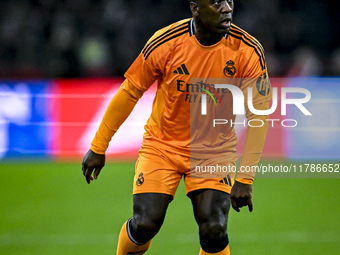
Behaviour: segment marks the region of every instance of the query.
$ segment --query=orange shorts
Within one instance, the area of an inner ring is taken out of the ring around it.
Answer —
[[[236,163],[237,157],[236,153],[231,153],[226,157],[215,157],[207,159],[195,159],[150,146],[143,146],[139,153],[139,157],[136,163],[135,170],[135,174],[133,188],[133,194],[146,193],[162,193],[174,196],[180,181],[184,177],[185,186],[187,195],[193,191],[201,189],[213,189],[222,191],[230,194],[231,188],[234,182],[235,173],[231,171],[224,171],[228,169],[236,169]]]

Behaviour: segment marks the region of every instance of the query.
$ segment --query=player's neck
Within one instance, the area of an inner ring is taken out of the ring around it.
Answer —
[[[194,19],[193,26],[193,33],[196,37],[199,43],[204,46],[210,46],[215,44],[219,42],[224,36],[224,35],[213,33],[210,31],[209,31],[202,26],[198,25],[197,27]]]

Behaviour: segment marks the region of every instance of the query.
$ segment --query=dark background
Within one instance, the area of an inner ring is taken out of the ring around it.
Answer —
[[[109,77],[122,76],[137,56],[150,36],[157,30],[178,20],[191,17],[188,0],[169,1],[141,0],[137,1],[125,0],[0,0],[0,79],[76,77]],[[265,48],[270,76],[329,76],[340,75],[340,26],[339,9],[331,1],[285,0],[236,0],[233,23],[255,36]]]

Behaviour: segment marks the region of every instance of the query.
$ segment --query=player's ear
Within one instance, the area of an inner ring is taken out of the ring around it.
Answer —
[[[198,5],[196,1],[191,1],[190,4],[190,8],[193,16],[199,16],[199,10]]]

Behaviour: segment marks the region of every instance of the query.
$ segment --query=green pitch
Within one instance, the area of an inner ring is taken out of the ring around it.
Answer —
[[[122,225],[132,214],[132,183],[134,163],[108,163],[97,180],[88,185],[82,175],[80,163],[11,163],[0,163],[0,254],[5,255],[9,254],[60,255],[115,254],[118,233]],[[340,254],[340,179],[257,179],[254,184],[254,211],[250,214],[245,207],[238,213],[231,211],[229,221],[229,233],[232,254],[252,255],[261,254]],[[199,244],[196,224],[193,217],[190,201],[185,195],[183,182],[179,188],[174,201],[170,205],[163,227],[155,238],[147,254],[162,255],[178,254],[183,255],[198,254]]]

